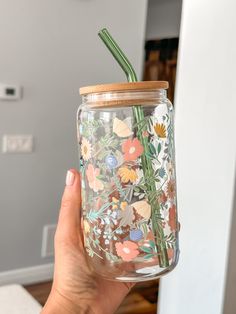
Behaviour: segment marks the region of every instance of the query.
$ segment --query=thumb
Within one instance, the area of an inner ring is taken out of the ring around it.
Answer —
[[[66,186],[63,194],[58,222],[55,239],[57,239],[60,241],[70,241],[77,238],[78,241],[78,236],[81,232],[81,217],[80,219],[81,213],[81,196],[80,177],[79,173],[74,169],[70,169],[67,173],[66,178]]]

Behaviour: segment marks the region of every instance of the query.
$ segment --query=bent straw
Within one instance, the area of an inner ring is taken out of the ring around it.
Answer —
[[[158,202],[156,201],[155,194],[156,190],[154,178],[154,174],[151,161],[148,157],[149,147],[147,138],[142,136],[144,129],[141,124],[144,119],[144,114],[142,106],[134,106],[132,107],[138,130],[138,137],[144,148],[144,152],[141,157],[145,180],[145,184],[147,188],[148,192],[148,198],[152,208],[152,219],[153,231],[158,244],[158,250],[159,267],[165,267],[169,266],[169,263],[164,235],[164,233],[161,224],[157,222],[157,219],[160,215],[160,208]],[[103,28],[98,34],[106,46],[125,73],[127,77],[128,82],[136,82],[137,78],[136,74],[130,62],[106,28]]]
[[[131,64],[118,45],[112,37],[106,28],[105,28],[98,32],[99,37],[103,40],[103,41],[115,59],[119,64],[125,73],[127,77],[127,81],[130,82],[135,82],[137,81],[137,77],[135,72]]]

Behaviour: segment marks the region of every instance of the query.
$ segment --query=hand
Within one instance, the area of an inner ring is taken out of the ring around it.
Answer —
[[[68,314],[81,314],[85,313],[104,314],[109,314],[114,312],[134,284],[108,281],[96,275],[87,264],[84,253],[80,211],[81,207],[80,180],[79,173],[75,170],[71,170],[67,172],[66,185],[62,200],[60,213],[55,238],[55,264],[53,284],[51,292],[47,302],[42,311],[42,314]]]

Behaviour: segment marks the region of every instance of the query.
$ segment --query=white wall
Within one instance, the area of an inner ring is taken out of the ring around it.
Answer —
[[[140,78],[142,68],[147,0],[118,0],[49,0],[0,0],[0,83],[18,83],[24,86],[24,98],[18,102],[0,101],[0,140],[4,134],[33,134],[35,138],[35,150],[33,154],[25,155],[5,155],[0,152],[0,272],[17,268],[32,266],[51,262],[51,259],[41,259],[42,231],[44,224],[56,223],[65,174],[68,168],[77,166],[77,150],[75,120],[76,109],[80,101],[78,90],[83,85],[119,81],[126,81],[125,77],[97,35],[98,30],[107,26],[130,58]]]
[[[156,39],[179,37],[179,32],[181,16],[182,0],[149,0],[147,20],[146,37],[149,40]]]
[[[223,313],[224,293],[230,231],[234,185],[234,165],[236,149],[235,135],[236,131],[236,83],[235,79],[236,67],[236,42],[234,38],[236,4],[235,0],[185,0],[183,4],[182,23],[181,27],[176,102],[176,140],[178,187],[178,204],[182,226],[180,234],[180,246],[181,252],[179,264],[176,270],[161,281],[160,314],[216,314]],[[234,298],[235,296],[235,282],[234,284]]]

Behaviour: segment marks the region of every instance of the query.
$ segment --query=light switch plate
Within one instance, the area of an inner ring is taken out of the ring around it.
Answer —
[[[20,100],[22,97],[22,87],[18,85],[10,84],[4,84],[0,83],[0,100],[14,100],[12,101]]]
[[[20,135],[16,134],[18,135],[5,135],[3,136],[2,145],[2,152],[5,153],[31,153],[33,150],[33,136],[31,135]]]

